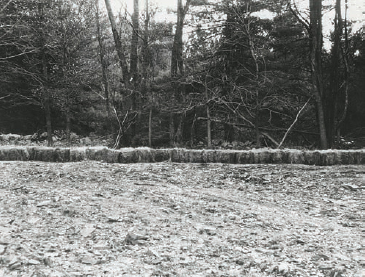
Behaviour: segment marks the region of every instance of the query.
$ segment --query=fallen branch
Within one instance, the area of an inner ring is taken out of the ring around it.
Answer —
[[[311,99],[310,97],[308,100],[299,111],[297,114],[295,119],[284,135],[284,136],[281,141],[279,145],[276,147],[279,149],[281,147],[285,140],[287,136],[298,120],[301,113],[307,105]]]

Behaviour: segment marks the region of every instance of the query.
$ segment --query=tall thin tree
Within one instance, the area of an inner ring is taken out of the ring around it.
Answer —
[[[191,1],[192,0],[187,0],[185,4],[186,5],[183,5],[182,0],[177,0],[177,20],[174,38],[171,59],[171,76],[175,77],[179,74],[182,75],[184,70],[183,61],[183,29],[185,17],[188,11]]]
[[[125,57],[124,50],[125,50],[122,44],[120,36],[117,29],[117,25],[115,19],[110,2],[110,0],[105,0],[105,2],[110,22],[114,40],[115,45],[119,60],[120,67],[122,71],[122,78],[126,87],[129,87],[130,79],[130,73],[128,67],[126,56]]]
[[[318,122],[320,139],[320,145],[322,149],[327,149],[328,147],[326,128],[324,106],[323,99],[324,101],[324,89],[323,76],[322,55],[323,45],[322,22],[322,0],[309,0],[310,14],[310,28],[309,26],[310,34],[309,32],[310,40],[310,58],[312,81],[312,88],[314,96],[316,101]]]
[[[51,106],[51,97],[49,89],[48,63],[47,56],[47,43],[46,41],[44,23],[46,22],[45,15],[45,3],[42,1],[38,3],[39,22],[40,32],[41,33],[40,40],[41,49],[42,75],[43,86],[42,88],[43,104],[45,112],[46,121],[47,137],[47,146],[53,146],[52,129]]]
[[[101,65],[102,71],[102,80],[104,91],[105,101],[105,105],[107,113],[108,119],[110,122],[111,133],[115,132],[114,131],[112,120],[112,117],[110,101],[110,89],[108,73],[108,67],[106,58],[105,47],[103,40],[103,35],[101,27],[100,19],[99,0],[95,0],[95,9],[96,27],[97,37],[99,48],[99,60]]]

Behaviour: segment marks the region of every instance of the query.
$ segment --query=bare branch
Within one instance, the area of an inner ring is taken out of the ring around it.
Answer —
[[[17,57],[31,53],[33,53],[37,51],[35,50],[31,50],[33,51],[25,52],[21,53],[16,55],[10,56],[4,58],[0,58],[0,60],[6,60]]]
[[[288,7],[291,12],[301,24],[305,27],[308,32],[310,32],[310,23],[305,18],[300,15],[296,6],[294,2],[294,9],[292,6],[291,1],[288,2]]]
[[[295,119],[291,125],[286,132],[280,143],[277,147],[278,148],[280,148],[284,142],[287,136],[291,130],[294,126],[298,119],[301,113],[307,105],[311,99],[310,97],[307,102],[304,105],[299,111],[297,114]]]
[[[242,119],[248,123],[250,124],[248,125],[255,126],[254,124],[240,113],[236,110],[238,109],[233,109],[227,102],[222,99],[219,99],[219,101],[225,105],[230,111],[237,115]]]
[[[13,0],[9,0],[8,3],[6,3],[0,11],[1,14],[6,8]]]

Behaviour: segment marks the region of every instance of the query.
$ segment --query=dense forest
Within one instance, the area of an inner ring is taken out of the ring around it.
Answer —
[[[55,133],[70,143],[73,133],[83,136],[95,135],[112,141],[110,146],[117,148],[129,146],[212,148],[224,146],[236,147],[346,148],[365,147],[365,40],[361,29],[353,28],[355,24],[348,15],[348,0],[333,0],[329,6],[320,0],[306,0],[308,9],[298,7],[298,1],[246,0],[177,0],[177,9],[168,11],[175,19],[175,23],[161,18],[162,9],[146,0],[141,3],[135,0],[132,14],[125,8],[117,9],[107,0],[0,0],[0,133],[31,134],[47,134],[48,145],[52,146]],[[329,34],[325,30],[323,14],[333,14]]]

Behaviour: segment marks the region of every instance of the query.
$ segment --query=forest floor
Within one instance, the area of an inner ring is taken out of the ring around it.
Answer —
[[[324,167],[300,165],[255,165],[159,163],[147,164],[109,164],[92,161],[69,163],[18,162],[0,162],[0,276],[332,276],[365,276],[365,241],[364,210],[365,166],[338,166]]]

